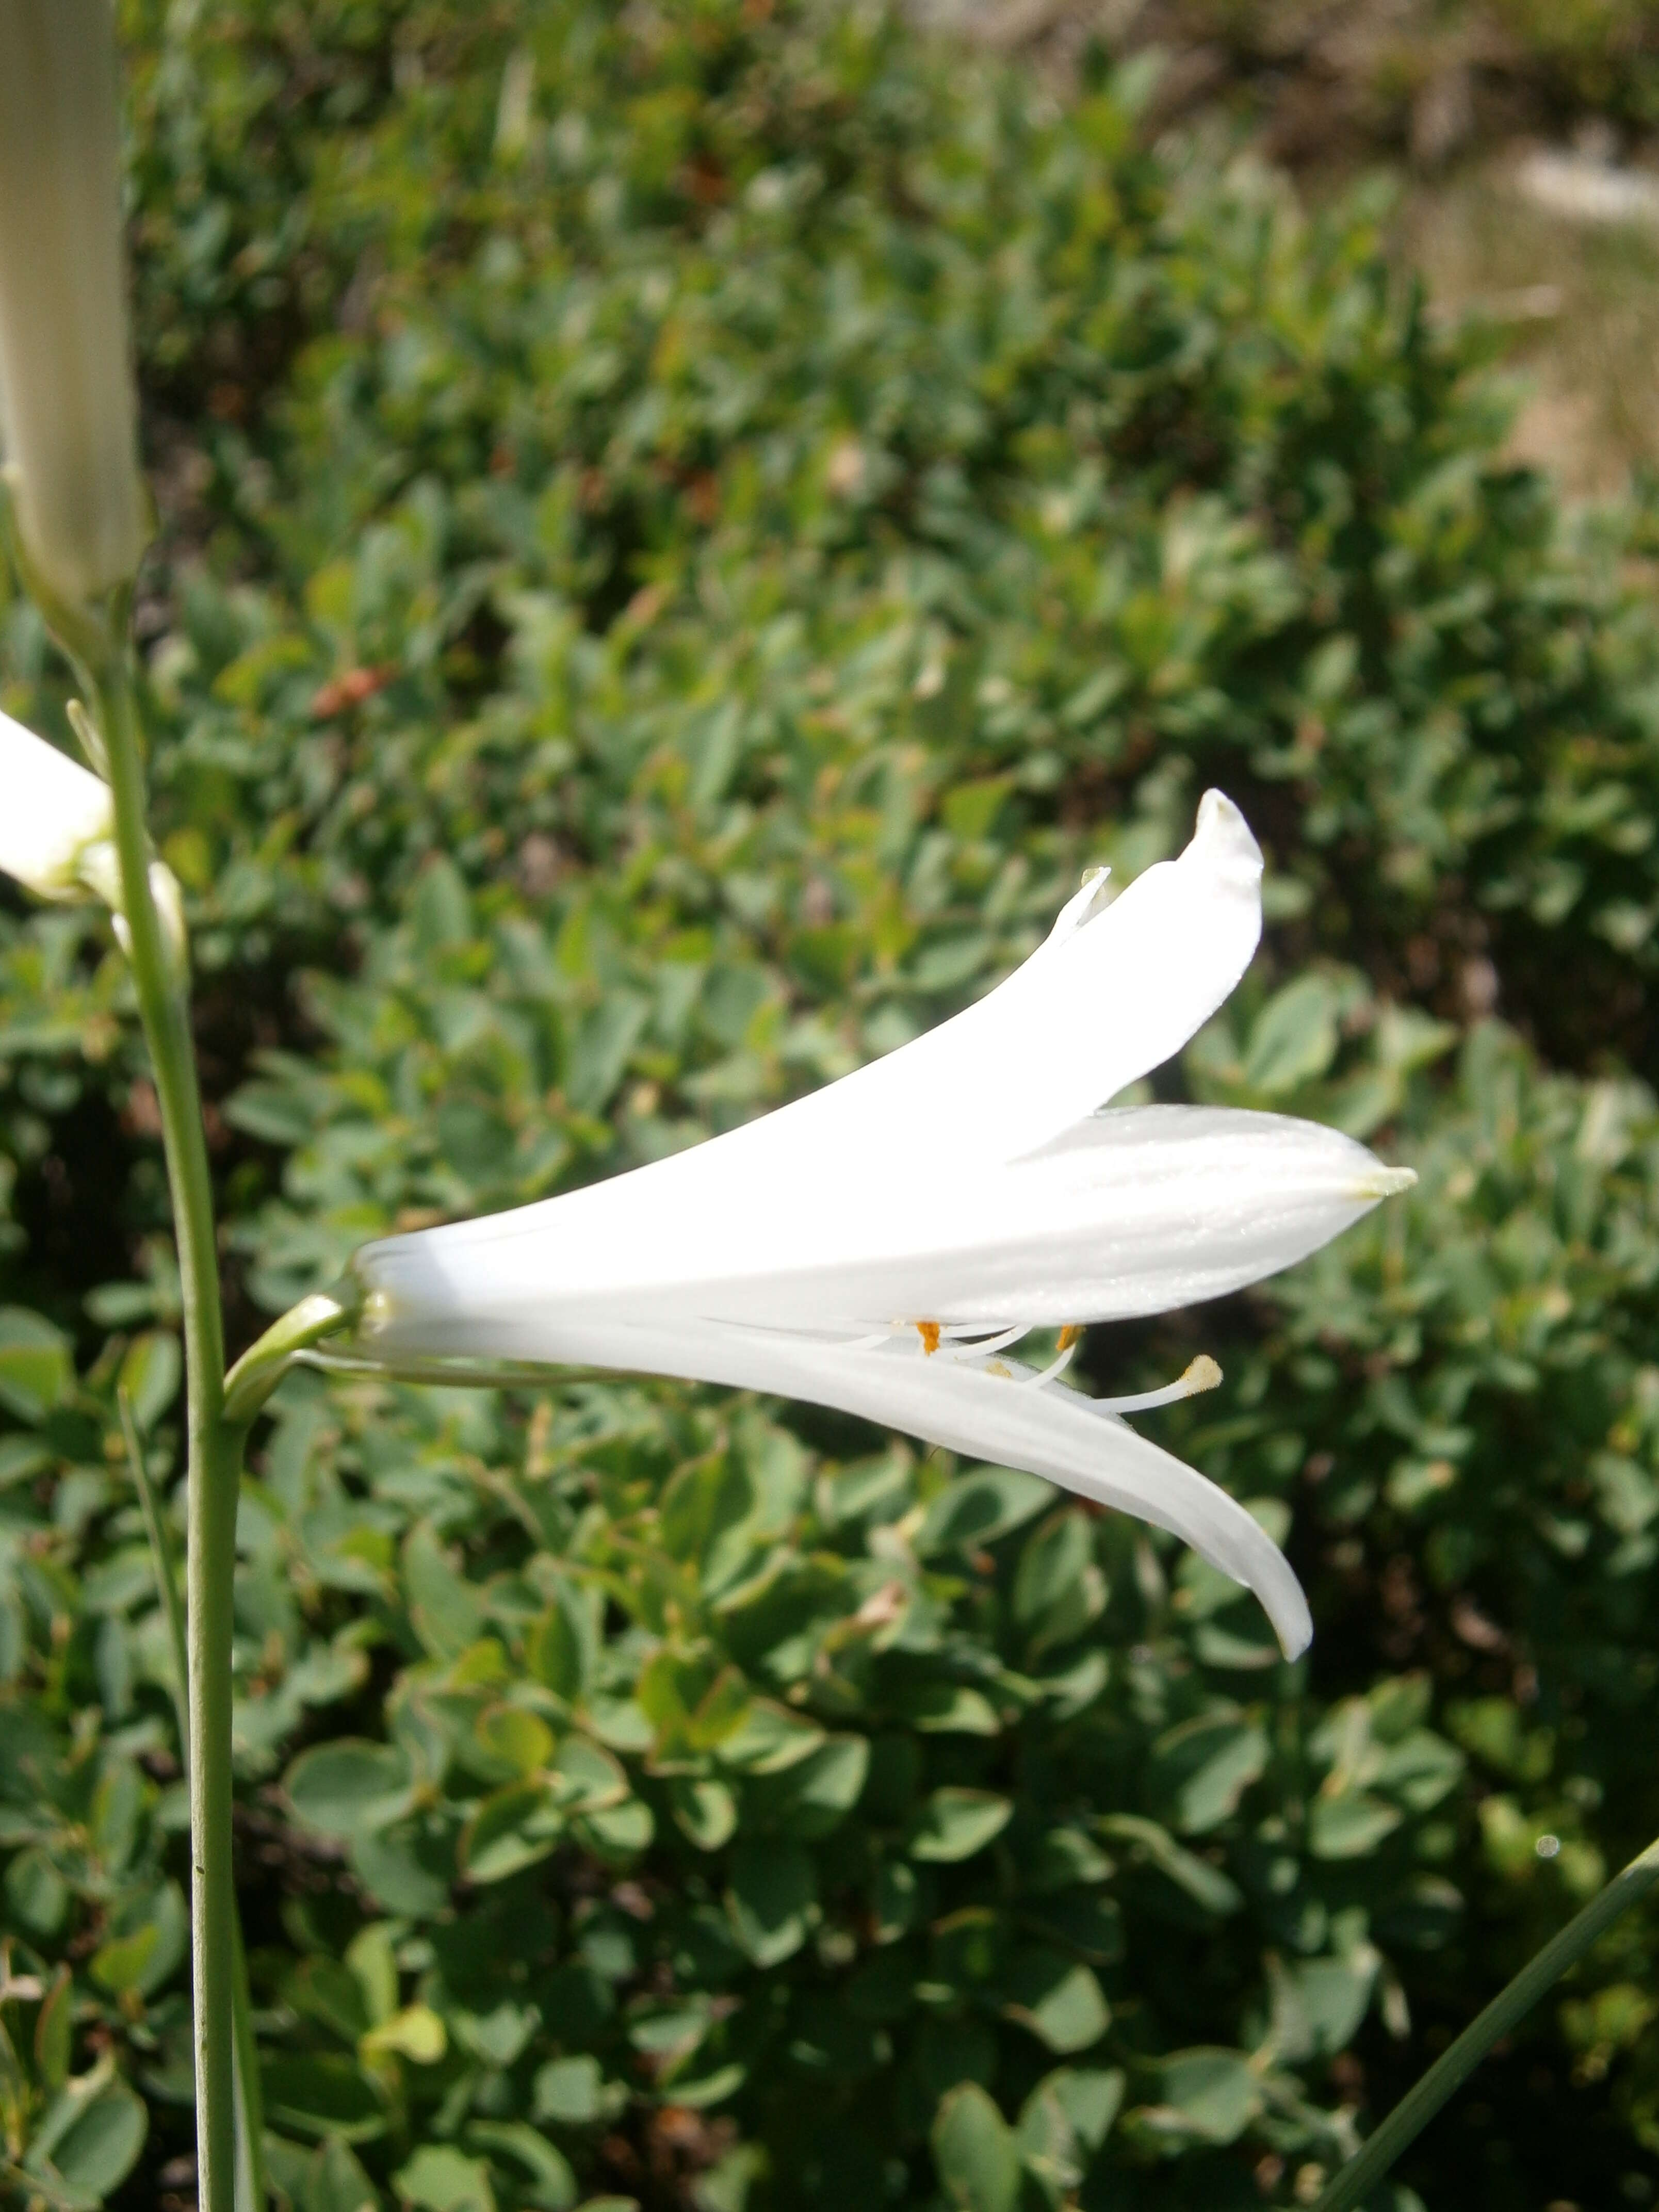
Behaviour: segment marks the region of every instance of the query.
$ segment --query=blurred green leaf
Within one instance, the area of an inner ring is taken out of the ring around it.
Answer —
[[[1014,2212],[1019,2196],[1021,2166],[1018,2140],[991,2099],[977,2083],[964,2082],[945,2093],[933,2122],[931,2141],[938,2172],[952,2203],[968,2212]]]
[[[952,1863],[975,1856],[1002,1832],[1014,1809],[1009,1799],[988,1791],[946,1786],[932,1792],[913,1826],[908,1844],[910,1856],[919,1860]]]

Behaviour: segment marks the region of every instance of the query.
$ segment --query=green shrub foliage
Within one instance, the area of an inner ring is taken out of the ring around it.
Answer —
[[[566,1188],[732,1124],[896,1044],[977,994],[1032,946],[1086,862],[1133,873],[1181,844],[1207,782],[1242,801],[1269,848],[1267,946],[1159,1091],[1329,1119],[1419,1167],[1420,1189],[1261,1294],[1091,1340],[1093,1373],[1133,1385],[1217,1352],[1225,1389],[1152,1419],[1288,1541],[1321,1621],[1310,1661],[1283,1668],[1248,1599],[1141,1526],[831,1417],[665,1384],[576,1382],[539,1399],[291,1379],[259,1437],[242,1510],[237,1606],[238,1842],[275,2173],[296,2212],[902,2208],[1173,2212],[1300,2203],[1445,2038],[1659,1820],[1659,1146],[1649,997],[1659,943],[1659,663],[1642,514],[1572,520],[1502,450],[1503,407],[1474,354],[1390,276],[1364,206],[1304,220],[1268,175],[1143,137],[1135,81],[1091,82],[1073,100],[926,50],[883,15],[726,0],[483,6],[128,3],[141,365],[162,525],[139,603],[162,847],[187,889],[234,1328],[242,1339],[373,1233]],[[124,1383],[179,1522],[177,1306],[154,1118],[118,957],[90,915],[0,915],[0,1852],[9,1968],[0,1994],[0,2124],[16,2201],[135,2206],[189,2201],[184,1814],[166,1632],[114,1412]],[[1497,2060],[1379,2205],[1643,2205],[1659,2174],[1652,1925],[1633,1921]],[[19,597],[0,605],[4,707],[61,729],[64,675]]]

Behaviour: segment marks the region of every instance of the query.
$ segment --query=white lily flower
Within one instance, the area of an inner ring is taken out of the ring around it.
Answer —
[[[116,62],[111,0],[0,0],[0,439],[21,547],[35,578],[58,600],[76,609],[134,574],[148,534],[145,496],[138,469],[123,258]]]
[[[100,779],[19,723],[0,713],[0,868],[39,896],[51,900],[76,899],[91,890],[113,906],[119,897],[111,791]]]
[[[1149,869],[1109,905],[1098,872],[1066,908],[1048,942],[1002,985],[957,1018],[819,1092],[708,1143],[588,1188],[509,1212],[371,1243],[354,1263],[366,1292],[361,1343],[380,1362],[478,1356],[654,1372],[786,1395],[860,1415],[982,1460],[1024,1468],[1175,1533],[1260,1597],[1289,1656],[1309,1643],[1311,1618],[1289,1563],[1239,1503],[1121,1419],[1218,1381],[1213,1362],[1198,1360],[1175,1386],[1133,1399],[1089,1400],[1058,1380],[1079,1323],[1162,1311],[1236,1290],[1301,1259],[1414,1179],[1332,1129],[1286,1117],[1227,1109],[1146,1106],[1102,1111],[1103,1103],[1172,1055],[1231,992],[1260,938],[1261,855],[1238,809],[1212,790],[1182,856]],[[1062,1328],[1060,1356],[1040,1371],[1001,1356],[1028,1329]]]

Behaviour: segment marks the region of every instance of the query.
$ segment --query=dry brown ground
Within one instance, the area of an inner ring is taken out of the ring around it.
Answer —
[[[1521,386],[1514,451],[1549,467],[1572,496],[1617,493],[1636,464],[1659,465],[1659,0],[913,0],[918,13],[942,30],[1025,57],[1061,82],[1073,78],[1091,42],[1118,56],[1157,50],[1163,61],[1153,117],[1162,125],[1204,120],[1248,138],[1269,159],[1290,170],[1310,200],[1330,194],[1363,170],[1385,168],[1398,182],[1397,244],[1402,260],[1425,274],[1438,313],[1495,320]],[[1652,178],[1655,207],[1620,222],[1541,205],[1526,191],[1527,161],[1542,149],[1567,155],[1585,177]]]

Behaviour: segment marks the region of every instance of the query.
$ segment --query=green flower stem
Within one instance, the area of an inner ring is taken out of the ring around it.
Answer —
[[[210,1182],[189,1016],[183,946],[170,943],[152,891],[140,733],[123,620],[112,623],[109,647],[89,670],[110,773],[127,951],[157,1092],[181,1274],[188,1409],[187,1674],[194,2044],[199,2212],[235,2212],[235,1905],[232,1866],[231,1677],[235,1527],[244,1429],[226,1421],[222,1409],[223,1337]]]
[[[234,2031],[238,2118],[237,2181],[239,2212],[263,2212],[268,2198],[264,2165],[264,2115],[257,2047],[252,2028],[251,1994],[240,1925],[233,1918],[234,1988]],[[118,1405],[131,1468],[143,1513],[157,1588],[172,1648],[179,1741],[187,1771],[189,1739],[187,1645],[185,1620],[158,1497],[149,1473],[127,1393],[118,1391]]]
[[[279,1318],[235,1364],[225,1380],[225,1413],[228,1419],[246,1423],[252,1419],[301,1352],[325,1338],[352,1325],[362,1308],[362,1296],[355,1285],[347,1281],[330,1291],[311,1294]]]
[[[1513,2028],[1561,1976],[1589,1952],[1603,1932],[1659,1881],[1659,1842],[1657,1838],[1613,1879],[1563,1929],[1538,1952],[1408,2092],[1317,2199],[1312,2212],[1348,2212],[1360,2203],[1495,2045]]]
[[[176,1583],[159,1499],[149,1474],[128,1395],[123,1388],[118,1391],[118,1404],[130,1468],[143,1510],[158,1594],[168,1633],[175,1680],[174,1697],[181,1747],[186,1763],[188,1759],[187,1647],[184,1610]]]

